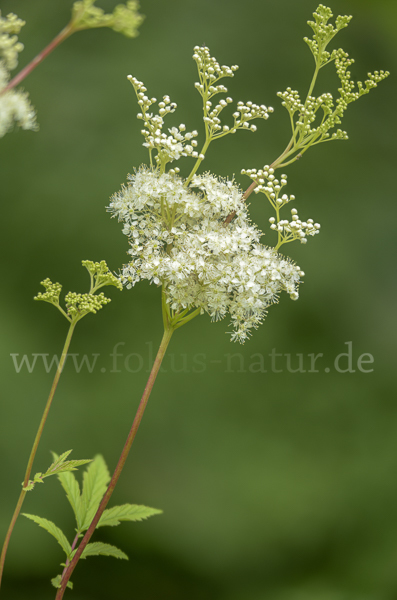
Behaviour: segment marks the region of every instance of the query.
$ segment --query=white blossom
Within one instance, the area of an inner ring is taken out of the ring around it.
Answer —
[[[17,34],[19,33],[25,22],[12,13],[8,14],[6,17],[2,17],[0,12],[0,137],[3,137],[15,124],[24,129],[37,130],[35,111],[30,103],[29,98],[27,93],[20,90],[11,89],[7,91],[4,91],[8,84],[10,76],[9,71],[17,67],[18,61],[18,53],[22,51],[24,46],[18,40]]]
[[[130,177],[128,184],[112,197],[109,209],[123,224],[123,232],[129,239],[131,261],[122,268],[120,279],[128,289],[145,279],[164,288],[169,305],[172,310],[198,309],[209,314],[213,320],[222,319],[229,313],[233,327],[232,339],[244,342],[251,330],[260,324],[272,304],[276,303],[281,292],[286,291],[292,299],[298,299],[298,286],[303,272],[291,260],[259,242],[263,233],[250,221],[245,203],[241,200],[242,192],[234,182],[218,178],[209,173],[193,177],[189,186],[177,175],[143,167]],[[225,220],[230,213],[236,213],[234,220],[225,227]]]
[[[3,137],[15,124],[24,129],[36,130],[37,128],[35,111],[29,100],[28,94],[22,91],[13,89],[6,91],[2,93],[8,82],[8,71],[0,60],[0,137]]]

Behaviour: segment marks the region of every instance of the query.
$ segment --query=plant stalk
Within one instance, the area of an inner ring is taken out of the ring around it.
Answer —
[[[15,524],[20,512],[27,490],[25,489],[29,482],[34,460],[47,418],[52,402],[67,356],[68,351],[76,323],[71,323],[67,335],[59,363],[44,410],[36,435],[31,451],[28,462],[23,482],[23,488],[21,492],[4,541],[0,558],[0,587],[3,573],[6,555],[9,543]]]
[[[0,93],[0,95],[3,94],[16,86],[32,72],[51,52],[71,35],[74,31],[74,26],[70,23],[36,56],[36,57],[16,75]]]
[[[203,159],[199,158],[198,158],[194,166],[185,183],[187,187],[198,169]],[[200,152],[200,154],[206,155],[205,154],[211,141],[211,137],[207,137],[206,141]]]
[[[60,600],[62,599],[69,580],[85,548],[90,540],[114,490],[126,461],[140,424],[155,381],[167,348],[175,328],[168,324],[165,328],[164,334],[155,360],[140,402],[130,431],[110,482],[107,490],[91,523],[82,540],[73,558],[64,572],[55,600]]]
[[[283,152],[269,167],[275,169],[280,166],[279,164],[282,160],[288,153],[292,145],[292,139]],[[250,185],[245,191],[241,199],[244,203],[245,202],[258,185],[258,181],[253,181]],[[224,226],[227,226],[232,221],[236,214],[236,212],[232,212],[227,217],[224,222]],[[297,159],[294,158],[292,162]]]
[[[80,534],[78,531],[73,541],[71,548],[71,553],[73,552],[76,546],[80,536]],[[64,569],[61,576],[61,580],[64,575],[70,563],[70,560],[68,559],[67,558]]]

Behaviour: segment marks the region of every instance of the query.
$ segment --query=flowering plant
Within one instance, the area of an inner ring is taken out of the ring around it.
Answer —
[[[353,62],[342,49],[330,51],[326,50],[333,37],[350,22],[351,17],[337,17],[334,25],[330,24],[332,10],[320,4],[309,24],[313,30],[313,39],[304,38],[315,59],[315,70],[305,101],[301,102],[299,92],[289,89],[279,94],[290,118],[292,136],[282,154],[271,164],[259,169],[242,169],[253,181],[244,193],[236,183],[210,173],[196,174],[212,141],[240,130],[256,131],[253,119],[267,119],[274,108],[249,102],[238,102],[232,125],[222,124],[221,112],[234,101],[229,96],[214,105],[211,99],[228,89],[218,81],[233,76],[238,67],[221,66],[206,47],[195,46],[193,58],[197,64],[199,79],[195,86],[202,98],[205,138],[201,150],[197,150],[198,131],[186,132],[185,124],[163,131],[165,118],[177,108],[166,94],[159,103],[157,115],[153,109],[157,98],[149,98],[145,85],[132,75],[128,77],[136,93],[140,110],[137,116],[143,123],[144,146],[149,150],[149,165],[141,167],[128,177],[128,184],[112,197],[108,210],[123,223],[123,233],[129,238],[131,260],[121,269],[120,280],[128,289],[145,279],[161,288],[164,334],[131,429],[106,493],[93,520],[61,581],[57,599],[61,599],[69,578],[92,535],[113,492],[131,447],[173,332],[201,314],[208,313],[214,321],[230,314],[233,330],[231,339],[243,342],[262,321],[269,307],[277,302],[280,293],[285,290],[295,301],[298,297],[298,286],[304,274],[289,258],[278,252],[281,246],[295,240],[304,243],[319,232],[320,226],[311,219],[300,220],[296,209],[291,209],[291,220],[280,219],[280,210],[296,198],[281,192],[287,181],[285,173],[277,179],[274,171],[292,163],[311,147],[330,140],[346,140],[348,135],[338,127],[349,104],[368,92],[389,75],[383,71],[369,74],[366,83],[357,82],[357,92],[348,68]],[[269,218],[271,230],[278,232],[275,247],[261,245],[262,232],[251,222],[246,201],[253,191],[265,195],[277,216]],[[312,96],[319,70],[333,62],[340,81],[339,96],[335,101],[330,93]],[[184,156],[196,160],[187,178],[180,177],[180,168],[172,165]]]
[[[163,97],[154,113],[155,98],[148,98],[144,84],[134,77],[128,76],[136,92],[140,109],[138,117],[143,123],[144,145],[149,151],[149,164],[137,168],[120,191],[112,196],[108,209],[122,224],[130,246],[128,263],[123,266],[117,280],[104,263],[84,262],[92,280],[89,294],[67,294],[65,311],[59,304],[60,285],[44,280],[46,292],[36,298],[54,304],[73,325],[88,312],[95,312],[108,300],[95,292],[103,285],[123,285],[130,289],[144,279],[161,288],[161,305],[164,328],[163,338],[128,437],[112,477],[105,476],[106,484],[92,499],[84,484],[81,496],[77,482],[67,475],[76,465],[68,463],[62,472],[52,465],[48,471],[24,482],[23,492],[28,491],[50,474],[57,474],[75,512],[78,529],[72,546],[48,521],[33,515],[26,516],[48,530],[59,542],[66,554],[63,573],[52,580],[60,600],[70,584],[70,577],[79,559],[94,553],[122,557],[118,549],[100,548],[89,542],[96,528],[104,524],[107,505],[118,481],[139,426],[163,358],[174,331],[205,312],[215,321],[230,315],[233,341],[245,342],[284,290],[295,301],[304,272],[279,249],[294,240],[304,243],[319,232],[321,226],[312,219],[300,220],[296,207],[291,209],[291,218],[284,218],[280,211],[296,199],[284,192],[288,176],[282,172],[278,179],[275,173],[297,160],[311,147],[327,141],[347,139],[347,133],[338,128],[349,104],[368,92],[389,74],[382,71],[369,74],[366,83],[357,82],[357,90],[348,69],[353,62],[342,49],[327,51],[328,45],[339,31],[348,25],[351,17],[338,17],[333,25],[329,23],[332,16],[330,9],[320,5],[314,14],[312,39],[305,38],[315,60],[314,75],[305,100],[291,87],[279,95],[288,113],[291,126],[291,137],[283,153],[269,165],[241,170],[252,181],[244,192],[236,182],[208,172],[199,172],[211,142],[240,130],[256,132],[255,119],[267,119],[274,109],[250,101],[238,103],[227,124],[223,119],[223,111],[234,101],[229,97],[212,103],[214,96],[227,93],[227,88],[218,82],[235,74],[238,66],[221,66],[206,46],[195,46],[193,57],[197,65],[199,80],[195,86],[203,100],[203,123],[205,137],[199,150],[196,130],[188,132],[184,123],[164,131],[165,118],[177,108],[167,95]],[[250,220],[248,200],[252,193],[264,195],[276,215],[269,218],[270,231],[277,235],[274,245],[262,244],[263,232]],[[340,81],[339,95],[335,100],[330,93],[313,96],[315,83],[320,69],[333,62]],[[194,158],[193,168],[184,178],[174,163],[183,158]],[[87,495],[92,503],[84,509],[91,519],[81,516],[81,504]],[[120,507],[114,507],[114,521],[121,515]],[[160,511],[144,508],[145,514],[150,515]]]

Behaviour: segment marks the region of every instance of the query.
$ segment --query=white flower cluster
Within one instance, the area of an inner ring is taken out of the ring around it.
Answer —
[[[18,40],[17,35],[25,22],[20,19],[14,14],[10,14],[3,18],[0,11],[0,137],[2,137],[16,124],[25,129],[29,129],[33,130],[37,129],[36,116],[33,108],[29,101],[28,94],[21,91],[15,91],[14,89],[6,90],[9,79],[9,71],[17,66],[18,62],[18,53],[23,50],[23,45]]]
[[[12,89],[2,93],[8,82],[8,73],[0,60],[0,138],[4,136],[15,124],[26,130],[37,130],[36,115],[34,109],[29,100],[28,93]]]
[[[245,342],[252,328],[256,328],[265,316],[269,306],[277,302],[281,291],[286,291],[292,299],[298,299],[298,286],[303,273],[297,265],[271,248],[260,244],[261,232],[249,219],[245,203],[241,201],[242,192],[234,182],[220,179],[209,173],[193,177],[190,186],[176,175],[143,167],[129,178],[129,183],[111,198],[109,209],[124,224],[123,233],[129,237],[131,262],[122,268],[121,282],[129,289],[143,278],[163,287],[169,307],[175,312],[197,309],[207,313],[214,319],[220,319],[230,314],[234,330],[231,339]],[[225,226],[225,220],[232,211],[237,215],[230,225]]]
[[[195,158],[199,158],[199,154],[195,149],[198,143],[194,138],[198,135],[197,131],[183,133],[187,130],[184,124],[180,124],[178,128],[174,127],[168,130],[170,135],[168,135],[162,132],[165,115],[174,112],[177,107],[177,103],[171,103],[170,99],[168,95],[163,96],[163,100],[158,103],[159,110],[158,115],[148,112],[151,106],[158,101],[156,98],[150,98],[146,95],[147,89],[141,81],[131,75],[127,77],[132,84],[137,95],[139,105],[142,112],[138,113],[137,118],[143,120],[145,128],[141,132],[145,139],[144,146],[151,150],[156,149],[158,153],[156,157],[157,164],[165,166],[167,163],[178,159],[182,156],[191,156]]]

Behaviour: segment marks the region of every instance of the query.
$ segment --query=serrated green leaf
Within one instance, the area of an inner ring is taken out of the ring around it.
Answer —
[[[52,452],[52,453],[54,460],[53,465],[50,466],[56,465],[60,463],[65,461],[67,457],[71,454],[72,450],[68,450],[70,451],[67,451],[58,456],[56,453]]]
[[[76,470],[80,466],[86,464],[93,461],[91,459],[71,460],[66,461],[66,459],[73,450],[69,450],[58,457],[54,452],[53,454],[54,462],[50,466],[44,474],[40,474],[42,478],[68,471],[72,471]]]
[[[29,480],[26,486],[23,487],[23,491],[30,491],[34,489],[36,483],[43,483],[43,474],[40,472],[39,472],[34,475],[34,479],[33,480]]]
[[[66,493],[69,502],[74,512],[78,530],[82,526],[85,513],[82,506],[79,483],[71,471],[76,469],[72,468],[65,471],[58,471],[57,474],[59,480]],[[54,464],[59,463],[58,456],[54,453],[52,453],[55,461]],[[67,456],[70,452],[62,454]],[[83,461],[86,463],[91,461]]]
[[[30,491],[34,489],[34,487],[35,483],[31,480],[30,479],[25,487],[23,487],[23,491]],[[23,486],[23,483],[22,484]]]
[[[82,507],[79,484],[77,480],[72,472],[58,473],[58,478],[62,486],[66,493],[67,498],[73,510],[76,519],[77,529],[80,530],[83,523],[84,515],[84,511]]]
[[[156,514],[162,514],[161,510],[148,507],[141,505],[125,504],[123,505],[113,507],[104,511],[98,523],[97,527],[106,526],[115,526],[119,525],[121,521],[140,521]]]
[[[112,556],[116,558],[128,560],[128,556],[118,548],[109,544],[101,542],[96,542],[92,543],[88,543],[81,556],[81,558],[85,558],[89,556],[103,555],[106,556]]]
[[[71,552],[71,547],[67,539],[62,530],[57,527],[54,523],[44,518],[38,517],[39,516],[23,513],[23,516],[35,522],[41,527],[49,532],[57,541],[61,546],[68,558]]]
[[[33,480],[29,480],[27,484],[23,489],[25,491],[29,491],[33,490],[36,483],[43,483],[43,479],[48,477],[52,475],[56,475],[63,472],[67,472],[76,470],[80,466],[87,463],[91,462],[91,459],[75,460],[66,461],[66,459],[73,450],[69,450],[64,453],[59,457],[53,452],[54,462],[50,466],[44,474],[40,472],[36,473]]]
[[[110,475],[106,463],[101,455],[97,455],[83,474],[83,488],[81,497],[82,505],[82,509],[84,512],[83,524],[81,528],[81,531],[87,530],[98,508],[102,498],[107,489],[107,485],[110,480]]]
[[[48,476],[53,475],[64,472],[73,471],[77,470],[77,467],[81,466],[90,462],[91,462],[91,459],[84,459],[80,460],[74,460],[66,461],[55,468],[50,468],[46,473],[42,475],[43,478]]]
[[[55,453],[53,453],[54,461],[45,473],[40,472],[36,473],[33,480],[29,480],[27,484],[23,489],[25,491],[29,491],[33,490],[36,483],[43,483],[43,479],[48,477],[52,475],[57,475],[64,472],[74,471],[78,467],[84,464],[91,462],[91,459],[65,461],[65,459],[72,451],[72,449],[62,454],[59,458]]]
[[[61,575],[57,575],[55,578],[51,579],[51,583],[55,588],[59,589],[61,586],[61,581],[62,577]],[[67,584],[67,587],[71,589],[73,589],[73,583],[69,580]]]

